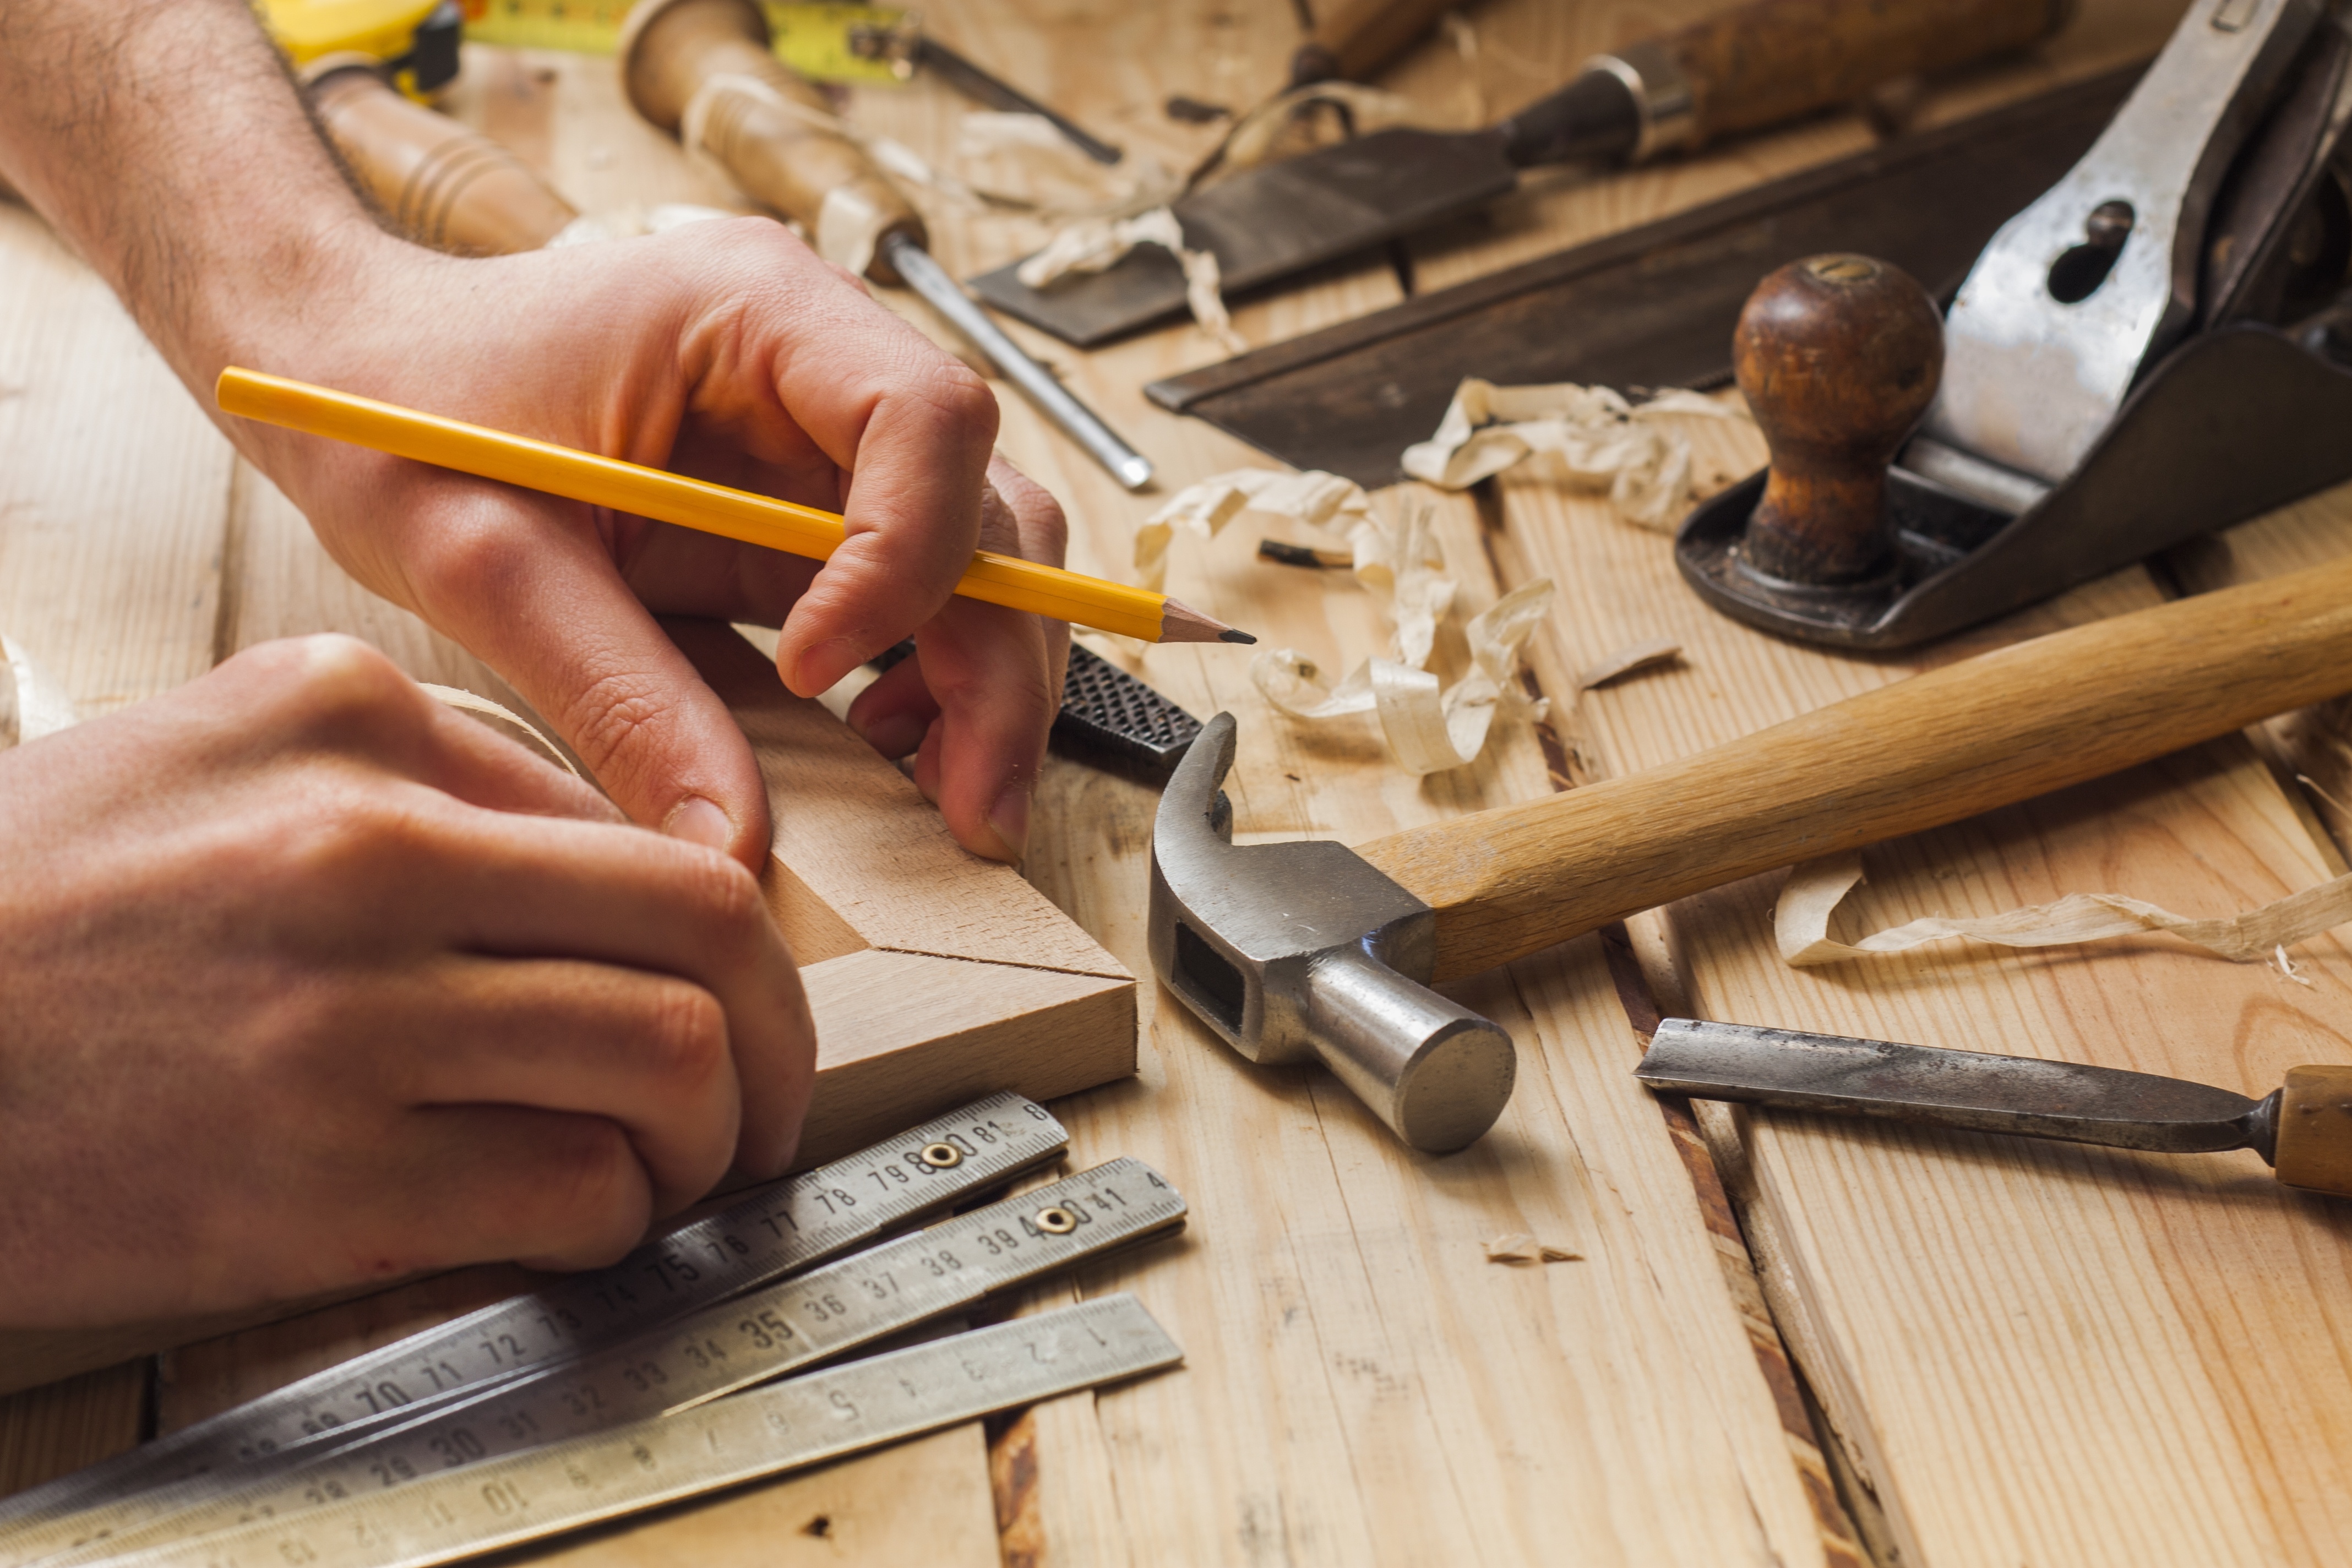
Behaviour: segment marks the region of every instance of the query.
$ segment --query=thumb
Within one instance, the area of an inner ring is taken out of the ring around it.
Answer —
[[[570,744],[624,812],[644,826],[722,851],[757,872],[766,858],[772,835],[765,788],[749,742],[720,699],[624,582],[613,562],[593,540],[561,526],[488,530],[473,541],[466,572],[436,574],[446,591],[433,595],[430,619],[488,662]]]

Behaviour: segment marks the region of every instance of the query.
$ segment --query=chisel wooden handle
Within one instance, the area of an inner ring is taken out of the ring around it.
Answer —
[[[1459,5],[1461,0],[1309,0],[1313,24],[1291,61],[1289,86],[1296,87],[1331,79],[1360,81],[1397,57],[1433,28],[1441,16]]]
[[[406,237],[434,248],[470,255],[503,254],[538,248],[578,217],[577,211],[506,148],[451,119],[400,95],[369,62],[352,61],[312,75],[308,92],[329,137],[380,208]]]
[[[1945,70],[2024,47],[2054,31],[2072,11],[2073,0],[1757,0],[1691,26],[1661,42],[1690,85],[1694,144],[1857,101],[1874,87],[1895,79]]]
[[[838,263],[852,259],[878,283],[899,283],[879,239],[896,232],[924,242],[923,221],[859,145],[830,128],[833,108],[818,89],[782,66],[772,53],[768,22],[755,0],[641,0],[629,16],[620,48],[625,86],[631,102],[646,120],[667,132],[695,136],[751,197],[802,226],[820,253]]]
[[[1622,916],[1767,870],[1943,824],[2109,773],[2352,689],[2352,557],[2286,576],[2204,595],[2061,632],[1918,675],[1660,768],[1391,836],[1360,847],[1360,855],[1437,910],[1439,980],[1481,971]]]
[[[2279,1181],[2289,1185],[2343,1195],[2352,1195],[2352,1066],[2305,1066],[2291,1070],[2286,1076],[2277,1111],[2274,1172]]]

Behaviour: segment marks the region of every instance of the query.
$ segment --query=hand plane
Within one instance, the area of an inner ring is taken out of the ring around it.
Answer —
[[[1774,447],[1775,467],[1700,504],[1678,531],[1677,563],[1686,580],[1717,608],[1762,628],[1822,644],[1905,647],[2008,612],[2203,533],[2248,519],[2352,475],[2352,160],[2343,134],[2352,116],[2352,29],[2319,0],[2196,0],[2151,68],[2090,150],[2055,185],[2004,225],[1974,263],[1936,331],[1932,304],[1907,301],[1862,258],[1817,258],[1774,274],[1751,300],[1734,346],[1742,384]],[[1852,380],[1814,375],[1822,351],[1857,355]]]

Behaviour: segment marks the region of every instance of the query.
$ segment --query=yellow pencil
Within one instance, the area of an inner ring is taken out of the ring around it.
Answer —
[[[230,366],[220,374],[215,396],[223,412],[816,560],[827,559],[846,537],[838,514],[257,372]],[[982,550],[955,586],[957,595],[1144,640],[1253,643],[1255,639],[1160,594]]]

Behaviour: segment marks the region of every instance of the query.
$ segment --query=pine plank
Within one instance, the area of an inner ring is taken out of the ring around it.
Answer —
[[[1748,1223],[1769,1232],[1786,1277],[1774,1299],[1906,1563],[2325,1563],[2352,1523],[2344,1289],[2352,1252],[2326,1201],[2284,1192],[2249,1155],[2169,1160],[1772,1114],[1741,1117],[1755,1189]],[[1711,1016],[2104,1063],[2268,1092],[2293,1061],[2352,1056],[2352,954],[2325,939],[2298,953],[2316,984],[2308,991],[2268,968],[2227,965],[2155,939],[2077,952],[1928,952],[1882,963],[1791,972],[1772,954],[1768,913],[1776,880],[1767,877],[1674,907],[1667,915],[1694,1005]],[[2158,587],[2136,568],[1916,658],[1841,657],[1756,635],[1703,608],[1675,577],[1666,539],[1627,527],[1598,502],[1506,480],[1499,550],[1507,575],[1549,571],[1569,595],[1544,663],[1571,668],[1633,639],[1671,635],[1686,649],[1683,666],[1586,695],[1578,729],[1600,766],[1624,773],[1712,744],[1978,647],[2156,602]],[[2303,822],[2246,743],[2233,738],[2136,772],[1870,852],[1851,929],[1874,929],[1928,913],[1983,913],[2089,888],[2122,891],[2198,914],[2243,909],[2329,874]]]

